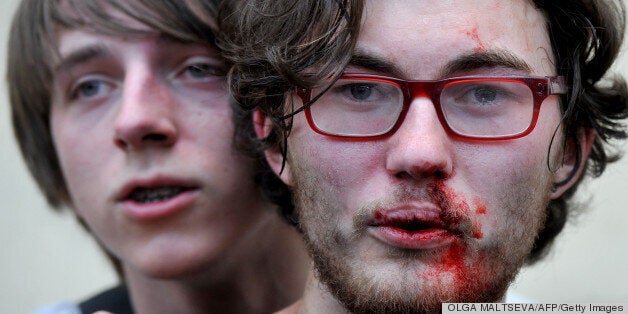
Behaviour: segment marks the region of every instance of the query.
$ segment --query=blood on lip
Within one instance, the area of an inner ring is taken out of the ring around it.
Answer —
[[[479,198],[475,198],[473,202],[475,209],[472,211],[471,207],[465,198],[448,186],[442,180],[438,180],[428,184],[428,190],[441,209],[441,220],[447,225],[460,226],[465,223],[471,223],[471,234],[474,238],[478,239],[483,237],[483,233],[481,229],[481,225],[477,215],[482,215],[486,214],[487,210],[486,202]],[[471,214],[473,211],[476,215]],[[470,219],[473,221],[468,221]]]
[[[487,214],[487,202],[477,197],[473,199],[472,205],[462,196],[440,180],[430,184],[428,188],[437,205],[441,207],[442,211],[442,220],[449,224],[472,223],[471,230],[465,230],[470,233],[473,238],[478,239],[483,238],[479,216]],[[449,285],[461,293],[466,294],[473,291],[467,291],[471,286],[466,283],[469,274],[483,272],[480,266],[483,262],[482,256],[478,256],[479,259],[474,266],[472,260],[466,261],[465,258],[469,252],[468,245],[464,242],[457,242],[448,247],[434,263],[430,271],[424,274],[431,278],[430,281],[435,282],[442,282],[444,272],[452,275],[453,282]]]
[[[436,229],[447,229],[447,225],[442,221],[438,212],[429,211],[397,210],[384,212],[378,211],[374,213],[372,225],[381,226],[385,226],[404,233],[415,234],[414,236],[423,231],[433,231]]]
[[[466,235],[478,239],[482,238],[483,234],[478,216],[486,214],[487,210],[487,206],[485,201],[478,197],[474,198],[470,205],[466,198],[445,184],[443,180],[435,180],[427,185],[427,189],[432,201],[441,209],[433,211],[429,210],[411,211],[409,210],[377,211],[373,213],[372,225],[384,225],[408,232],[418,232],[426,229],[433,228],[446,229],[450,232],[458,236],[462,236]]]

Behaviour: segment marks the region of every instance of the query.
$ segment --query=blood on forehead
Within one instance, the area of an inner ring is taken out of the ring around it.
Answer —
[[[485,45],[480,38],[478,29],[477,25],[472,28],[472,29],[465,31],[465,35],[469,37],[472,41],[474,41],[476,45],[474,49],[475,52],[480,52],[485,50],[486,49]]]

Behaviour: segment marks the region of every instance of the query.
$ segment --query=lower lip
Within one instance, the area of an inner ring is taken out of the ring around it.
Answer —
[[[426,229],[418,231],[411,231],[389,226],[374,226],[369,228],[369,233],[377,239],[389,245],[405,249],[425,250],[437,248],[450,245],[457,240],[456,236],[447,230],[443,229],[435,228]]]
[[[122,204],[123,211],[131,217],[137,220],[147,221],[163,219],[173,216],[183,211],[194,203],[198,196],[199,192],[198,190],[188,190],[181,193],[172,198],[162,201],[150,203],[140,203],[130,200],[123,201]]]

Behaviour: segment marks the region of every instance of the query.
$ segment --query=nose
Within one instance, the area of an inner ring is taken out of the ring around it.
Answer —
[[[450,176],[453,170],[451,141],[439,120],[435,108],[428,98],[415,98],[410,106],[402,123],[390,139],[386,159],[386,168],[389,173],[401,179],[408,179],[435,178],[444,179]]]
[[[160,81],[148,66],[139,65],[127,72],[124,79],[123,88],[119,109],[115,122],[114,139],[116,146],[126,150],[137,150],[149,147],[167,147],[175,144],[178,134],[178,130],[174,118],[175,100],[166,83]]]

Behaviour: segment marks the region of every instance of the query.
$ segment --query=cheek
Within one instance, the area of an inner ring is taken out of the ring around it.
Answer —
[[[53,111],[51,118],[51,130],[54,147],[67,184],[71,185],[73,176],[72,177],[73,168],[77,166],[81,163],[83,158],[80,149],[83,145],[81,137],[75,136],[76,132],[74,131],[70,124],[65,121],[61,115]]]
[[[550,175],[546,164],[548,144],[538,144],[527,139],[496,145],[484,145],[481,150],[468,146],[459,150],[456,172],[459,182],[469,188],[471,194],[480,199],[487,205],[486,213],[478,217],[486,222],[482,225],[487,228],[495,227],[499,222],[512,216],[520,216],[525,204],[536,203],[538,208],[538,200],[543,199],[547,192]]]
[[[105,138],[101,125],[97,123],[88,127],[83,123],[75,123],[76,119],[72,118],[67,113],[51,110],[51,135],[64,179],[67,185],[74,208],[79,211],[83,208],[97,207],[99,196],[107,188],[102,183],[103,173],[115,173],[110,169],[106,169],[112,156],[106,152],[107,145],[112,145],[113,141],[109,138]],[[86,203],[88,206],[81,205]]]
[[[185,112],[180,116],[187,117],[184,121],[180,122],[179,135],[177,146],[169,153],[185,155],[186,161],[194,163],[194,167],[199,167],[211,175],[206,178],[220,177],[224,180],[223,184],[238,184],[245,177],[250,177],[252,172],[250,159],[236,149],[234,145],[234,131],[231,108],[226,102],[222,104],[215,104],[211,109],[201,108],[191,111]]]
[[[472,144],[458,143],[454,163],[455,176],[461,177],[468,185],[474,189],[490,195],[493,191],[512,190],[521,184],[528,183],[532,180],[538,182],[539,176],[545,176],[549,174],[547,168],[547,156],[550,142],[531,136],[526,138],[510,141],[482,144]]]
[[[334,220],[343,225],[339,230],[350,230],[353,211],[369,199],[382,194],[382,187],[369,193],[369,186],[374,184],[373,175],[379,171],[378,163],[382,160],[378,155],[381,150],[372,143],[337,141],[301,130],[294,130],[289,139],[289,162],[292,172],[292,176],[296,184],[294,188],[304,194],[300,198],[306,202],[314,202],[303,207],[324,208],[328,210],[317,210],[316,220],[324,224]]]
[[[379,148],[371,142],[354,142],[338,140],[323,136],[311,131],[307,125],[297,126],[295,120],[295,126],[289,138],[288,147],[291,164],[298,163],[303,170],[315,174],[318,178],[334,189],[345,189],[356,182],[360,182],[368,175],[374,172],[381,158],[377,157],[380,155]]]

